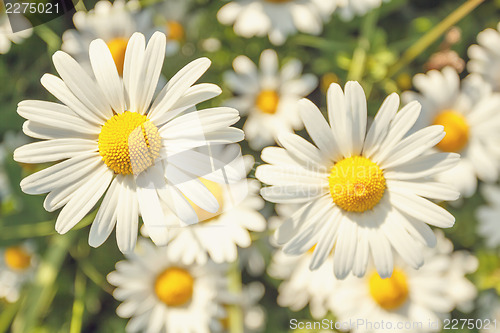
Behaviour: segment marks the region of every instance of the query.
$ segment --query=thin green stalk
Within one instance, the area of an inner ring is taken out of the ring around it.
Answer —
[[[7,332],[11,324],[11,323],[19,308],[20,307],[21,301],[17,301],[16,303],[6,304],[2,311],[0,315],[0,333],[2,333]]]
[[[55,221],[51,220],[30,224],[23,224],[12,226],[6,226],[2,227],[2,231],[0,234],[0,240],[20,239],[37,237],[41,237],[55,235],[58,233],[55,230]],[[83,228],[89,225],[93,220],[95,218],[96,212],[94,211],[81,220],[72,230],[78,230]]]
[[[232,304],[228,306],[229,328],[229,332],[234,333],[244,333],[243,320],[243,314],[240,305],[236,304]],[[232,264],[230,269],[228,273],[229,283],[229,291],[236,294],[240,294],[242,290],[241,271],[240,272],[238,261],[237,261]]]
[[[83,316],[85,308],[84,301],[86,286],[86,279],[83,273],[79,270],[77,270],[75,278],[75,285],[74,287],[75,297],[73,305],[73,309],[70,327],[70,333],[80,333],[82,328]]]
[[[430,46],[448,30],[472,11],[485,0],[469,0],[456,9],[437,25],[418,40],[409,48],[403,54],[397,63],[396,63],[389,69],[388,76],[389,77],[396,75],[399,71],[410,63]]]
[[[35,27],[34,28],[35,33],[47,44],[48,52],[51,54],[55,52],[60,48],[61,44],[61,38],[50,28],[49,28],[47,24],[43,24]]]
[[[72,231],[67,234],[62,236],[52,236],[50,244],[38,267],[34,280],[28,291],[14,320],[12,328],[12,333],[19,333],[32,332],[37,325],[42,316],[50,306],[52,299],[53,293],[57,287],[55,285],[57,276],[66,257],[69,247],[73,244],[78,232]]]
[[[378,10],[374,10],[367,14],[364,18],[358,40],[358,45],[354,51],[352,59],[347,76],[347,79],[350,80],[361,81],[365,70],[368,54],[373,36],[374,31],[375,31],[378,18]]]

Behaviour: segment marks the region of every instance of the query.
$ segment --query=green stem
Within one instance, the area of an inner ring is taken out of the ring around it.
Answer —
[[[395,75],[403,68],[409,64],[430,46],[448,30],[454,25],[471,12],[485,0],[469,0],[456,9],[437,25],[418,40],[401,56],[400,60],[389,69],[388,77],[391,77]]]
[[[11,323],[19,308],[21,303],[21,301],[20,300],[15,303],[5,305],[0,315],[0,332],[2,333],[6,332],[9,328]]]
[[[365,71],[367,57],[374,31],[375,31],[378,18],[378,10],[374,10],[365,16],[361,29],[360,36],[358,39],[358,45],[354,51],[350,67],[347,76],[347,80],[361,81],[362,78]]]
[[[2,227],[2,233],[0,233],[0,240],[20,239],[56,235],[57,233],[54,228],[56,221],[50,220],[31,224],[24,224],[13,226],[6,226]],[[72,230],[78,230],[83,228],[87,226],[92,222],[96,215],[96,211],[94,211],[81,220]]]
[[[241,307],[237,304],[232,304],[228,306],[229,328],[229,332],[234,333],[244,333],[243,320],[243,315]],[[241,294],[242,289],[241,272],[239,269],[238,261],[236,261],[232,264],[228,273],[229,283],[229,291],[235,294]]]
[[[84,274],[78,269],[75,278],[75,288],[74,286],[75,297],[73,305],[73,309],[70,327],[70,333],[77,333],[81,332],[84,311],[85,309],[84,301],[86,285],[86,280]]]
[[[12,333],[17,333],[32,332],[37,325],[44,312],[49,308],[56,286],[55,282],[64,260],[66,257],[69,247],[73,244],[78,232],[72,231],[67,234],[62,236],[52,236],[51,243],[39,265],[33,282],[28,291],[14,320],[12,328]]]

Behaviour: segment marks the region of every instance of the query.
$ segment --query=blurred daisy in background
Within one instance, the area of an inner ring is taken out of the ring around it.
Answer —
[[[231,305],[239,307],[243,316],[242,320],[244,333],[256,333],[264,331],[266,322],[266,313],[264,307],[259,304],[259,302],[263,297],[265,293],[265,288],[263,284],[257,281],[255,281],[242,286],[241,292],[237,293],[227,293],[220,297],[221,301],[226,305],[226,308]],[[225,332],[230,332],[229,319],[226,315],[221,322]],[[227,310],[225,314],[229,314]]]
[[[362,16],[366,14],[370,11],[381,6],[384,2],[388,2],[391,0],[338,0],[338,5],[337,3],[338,8],[337,10],[342,19],[347,20],[352,20],[356,16]]]
[[[336,0],[235,0],[223,6],[217,14],[219,22],[226,25],[233,25],[234,32],[238,35],[248,38],[255,36],[264,36],[267,34],[272,44],[279,45],[283,45],[289,35],[294,35],[298,31],[308,34],[317,35],[321,33],[323,28],[323,23],[329,21],[333,12],[336,7]]]
[[[8,302],[16,302],[19,298],[22,287],[33,278],[38,260],[33,243],[27,240],[26,242],[16,245],[11,246],[6,248],[0,249],[0,298],[4,298]]]
[[[424,74],[418,74],[413,78],[414,85],[421,93],[409,91],[403,93],[403,98],[406,103],[415,100],[422,104],[422,112],[415,126],[416,130],[431,125],[443,125],[446,136],[436,145],[437,151],[460,153],[461,159],[456,167],[438,175],[437,179],[442,182],[453,185],[466,197],[470,197],[475,193],[477,186],[477,179],[487,182],[494,182],[499,178],[500,158],[500,149],[498,145],[500,141],[500,94],[492,92],[490,85],[485,82],[478,75],[470,75],[460,83],[460,78],[456,71],[449,66],[440,71],[432,70]]]
[[[332,275],[333,267],[333,256],[329,256],[324,263],[319,269],[312,271],[309,268],[314,248],[313,246],[309,251],[299,256],[291,256],[284,253],[280,250],[276,251],[268,268],[268,274],[272,277],[284,281],[279,285],[277,303],[283,307],[287,307],[296,312],[302,310],[305,306],[309,305],[310,311],[313,318],[319,319],[324,317],[328,311],[327,301],[337,286],[337,279]]]
[[[481,206],[476,210],[476,215],[478,222],[478,234],[484,238],[487,246],[492,248],[497,247],[500,243],[500,187],[487,184],[481,188],[481,192],[488,205]]]
[[[188,18],[190,17],[188,14],[192,1],[186,0],[182,1],[172,0],[167,0],[161,2],[154,6],[148,7],[147,11],[151,11],[150,15],[155,23],[155,28],[160,31],[164,32],[167,37],[166,54],[168,56],[178,53],[182,45],[186,38],[186,32],[188,25]]]
[[[247,119],[243,127],[246,139],[253,150],[259,150],[266,145],[272,144],[277,134],[281,132],[290,132],[301,129],[303,125],[298,114],[298,107],[297,103],[299,99],[308,95],[316,88],[319,80],[312,74],[301,75],[302,69],[302,63],[296,59],[291,60],[284,64],[280,71],[277,54],[274,50],[264,50],[261,55],[258,68],[247,56],[238,56],[233,62],[234,72],[229,71],[224,74],[224,81],[235,95],[235,97],[226,102],[240,111],[242,115],[247,115]]]
[[[398,332],[440,332],[442,319],[450,317],[450,313],[454,308],[466,305],[474,300],[477,294],[476,287],[464,276],[475,271],[478,265],[477,259],[467,252],[453,252],[453,244],[441,234],[437,233],[438,243],[434,249],[427,248],[421,249],[425,254],[426,264],[417,271],[403,262],[397,261],[396,267],[391,278],[382,279],[375,270],[363,278],[351,277],[339,282],[334,294],[329,297],[329,304],[330,308],[341,322],[363,320],[367,322],[379,322],[392,323],[392,329],[396,329],[396,323],[402,323],[403,327],[397,327]],[[387,332],[387,327],[378,329],[362,325],[354,328],[350,332]]]
[[[112,3],[106,0],[101,0],[96,3],[94,8],[87,12],[78,11],[74,14],[73,19],[75,29],[66,30],[62,36],[63,43],[61,49],[71,55],[86,69],[91,73],[89,54],[89,46],[92,41],[96,39],[101,39],[105,41],[110,51],[118,69],[118,73],[122,76],[126,50],[128,41],[134,32],[139,32],[147,34],[152,30],[151,14],[146,11],[140,11],[140,5],[138,1],[132,0],[128,1],[122,0],[117,0]]]
[[[4,11],[4,7],[3,2],[0,6],[0,54],[8,53],[11,48],[11,43],[18,44],[23,42],[23,40],[31,36],[33,31],[31,24],[25,17],[19,14],[7,16]],[[16,32],[13,32],[13,27],[15,28]],[[15,22],[11,22],[10,20],[15,20]]]
[[[24,133],[34,138],[45,140],[20,147],[14,153],[14,160],[26,163],[41,163],[62,161],[21,180],[21,189],[27,194],[41,194],[49,192],[44,203],[46,211],[54,211],[64,206],[57,218],[55,228],[61,234],[68,232],[104,197],[90,230],[89,244],[95,247],[101,245],[109,236],[115,225],[118,246],[122,252],[132,251],[136,243],[139,215],[141,215],[150,236],[157,245],[166,245],[165,231],[167,224],[163,209],[169,209],[179,216],[185,225],[198,222],[198,218],[187,198],[200,207],[212,213],[218,211],[219,205],[215,197],[197,177],[212,166],[213,160],[208,156],[200,157],[191,150],[218,141],[231,142],[243,140],[242,130],[229,128],[239,119],[237,110],[225,107],[185,113],[197,104],[220,94],[220,88],[212,84],[194,84],[210,65],[210,60],[203,58],[193,61],[176,74],[152,102],[165,55],[166,36],[157,31],[147,44],[144,35],[137,33],[130,38],[125,57],[123,81],[119,76],[110,51],[103,40],[96,40],[90,44],[90,59],[96,80],[92,79],[76,61],[63,51],[56,52],[53,57],[54,65],[61,78],[46,73],[41,80],[45,88],[64,104],[41,101],[24,101],[19,104],[18,113],[27,120],[24,125]]]
[[[172,333],[195,332],[205,333],[221,330],[221,320],[226,315],[219,298],[227,292],[226,266],[208,262],[203,265],[192,264],[187,265],[171,259],[169,247],[157,247],[143,238],[138,244],[137,251],[133,254],[128,254],[126,260],[116,263],[116,270],[108,275],[108,282],[117,287],[112,295],[121,302],[116,311],[121,318],[131,318],[126,327],[126,332],[167,332]]]
[[[482,78],[492,85],[495,91],[500,91],[500,23],[499,23],[496,30],[489,28],[481,32],[477,36],[478,45],[475,44],[470,46],[468,50],[468,55],[470,59],[467,65],[468,72],[481,74]]]
[[[181,227],[182,222],[174,215],[167,216],[168,224],[174,227],[167,229],[171,240],[168,245],[171,250],[171,257],[186,264],[194,263],[205,264],[209,258],[218,263],[236,261],[238,254],[238,247],[246,248],[252,244],[251,231],[258,232],[265,230],[266,224],[265,218],[258,211],[264,207],[264,202],[258,194],[260,189],[260,183],[254,179],[244,179],[235,183],[221,184],[202,177],[199,179],[215,197],[219,205],[218,212],[209,212],[198,206],[191,201],[190,202],[199,219],[200,223],[185,228]],[[247,172],[253,167],[254,161],[253,157],[249,155],[243,157],[230,146],[228,150],[216,149],[212,153],[221,160],[228,163],[235,158],[243,159]]]
[[[331,84],[327,94],[329,124],[314,104],[305,98],[300,101],[300,114],[309,135],[316,146],[296,134],[286,133],[279,135],[278,140],[283,148],[269,147],[262,151],[262,160],[270,164],[257,167],[256,177],[264,183],[272,185],[261,190],[261,194],[266,200],[277,203],[288,203],[303,204],[300,208],[278,228],[275,237],[285,253],[291,255],[303,254],[315,246],[310,265],[311,270],[318,269],[327,259],[333,250],[333,273],[340,279],[345,278],[351,271],[358,276],[364,276],[368,265],[370,254],[380,277],[390,277],[393,270],[393,248],[415,270],[423,264],[424,258],[420,245],[434,246],[436,238],[427,224],[445,228],[453,226],[455,219],[450,213],[427,199],[456,200],[459,194],[451,187],[434,181],[429,177],[458,163],[459,155],[451,153],[430,153],[430,149],[444,138],[443,126],[430,126],[404,138],[420,114],[419,102],[410,103],[398,112],[399,98],[397,94],[392,94],[386,98],[368,130],[366,97],[359,83],[351,81],[346,84],[344,93],[338,84]]]

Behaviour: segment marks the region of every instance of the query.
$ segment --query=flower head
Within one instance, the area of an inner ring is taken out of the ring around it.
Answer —
[[[347,82],[344,93],[338,84],[331,84],[327,94],[329,123],[325,120],[320,111],[313,103],[306,99],[300,100],[300,114],[309,135],[316,145],[312,144],[296,134],[280,134],[278,140],[283,148],[269,147],[263,150],[261,159],[270,164],[257,167],[256,175],[261,181],[270,185],[261,190],[262,197],[272,202],[301,204],[300,208],[277,229],[276,238],[286,254],[299,255],[314,247],[310,268],[314,270],[320,267],[333,250],[333,271],[338,278],[345,278],[351,270],[357,276],[364,276],[371,256],[380,277],[390,277],[393,270],[393,249],[414,268],[421,267],[424,259],[419,242],[432,247],[436,239],[427,224],[442,227],[452,227],[455,218],[445,210],[427,199],[455,200],[459,195],[452,187],[433,181],[431,176],[456,164],[459,156],[453,153],[430,153],[430,149],[442,140],[445,134],[441,125],[430,126],[405,137],[416,121],[420,113],[420,105],[416,102],[410,103],[398,112],[399,96],[392,93],[384,102],[369,129],[367,131],[367,106],[363,90],[357,82]]]
[[[165,244],[167,222],[164,214],[172,212],[182,220],[183,225],[197,223],[198,217],[187,199],[209,212],[217,212],[220,204],[198,177],[216,171],[211,167],[216,164],[219,171],[226,168],[211,156],[194,150],[212,143],[230,143],[239,141],[244,137],[241,130],[229,127],[239,119],[237,110],[229,108],[216,108],[199,111],[191,111],[196,104],[218,95],[222,91],[214,84],[194,84],[210,65],[210,60],[203,58],[193,61],[176,74],[154,99],[165,54],[166,35],[156,32],[146,45],[144,36],[139,33],[133,35],[127,45],[122,80],[109,48],[103,40],[95,40],[90,45],[90,60],[95,79],[89,75],[74,59],[64,52],[57,52],[52,59],[61,78],[48,74],[42,77],[42,85],[64,104],[41,101],[24,101],[19,104],[18,113],[27,120],[23,128],[24,132],[31,137],[44,140],[20,147],[14,153],[15,161],[27,163],[60,162],[25,178],[21,183],[22,190],[29,194],[49,193],[44,203],[46,210],[53,211],[63,207],[56,221],[56,231],[64,234],[72,228],[104,197],[90,230],[89,245],[98,246],[104,242],[116,225],[118,246],[124,253],[134,249],[140,214],[151,238],[158,244]]]

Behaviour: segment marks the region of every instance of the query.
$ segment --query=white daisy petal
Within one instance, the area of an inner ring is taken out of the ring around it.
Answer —
[[[141,110],[140,105],[140,97],[137,93],[140,85],[142,84],[141,80],[141,74],[142,66],[145,55],[146,42],[144,35],[138,33],[134,33],[128,42],[124,60],[123,71],[123,83],[129,98],[128,103],[129,109],[135,112]]]
[[[137,240],[138,218],[139,210],[134,180],[129,177],[123,177],[120,181],[119,192],[119,196],[117,208],[116,225],[116,235],[118,247],[122,253],[128,253],[133,251]]]
[[[40,194],[48,192],[55,188],[67,186],[91,170],[95,170],[99,166],[103,166],[98,153],[91,153],[76,156],[28,176],[21,181],[21,187],[24,192],[30,194]]]
[[[354,155],[358,155],[361,153],[366,133],[367,115],[366,97],[360,83],[353,81],[348,81],[345,87],[345,98],[347,113],[347,118],[351,117],[351,120],[347,122],[352,124],[352,149],[351,153]]]
[[[99,126],[93,126],[74,113],[71,109],[66,106],[56,103],[42,101],[26,100],[19,103],[17,111],[19,115],[28,120],[54,127],[86,134],[91,135],[98,134],[100,130]]]
[[[22,146],[14,151],[14,160],[24,163],[43,163],[57,161],[74,157],[83,154],[95,152],[98,150],[96,142],[92,140],[75,139],[71,139],[59,139],[37,142]]]
[[[95,77],[99,86],[107,100],[115,112],[122,113],[126,110],[126,104],[124,96],[124,89],[123,84],[120,78],[113,59],[108,47],[103,40],[97,39],[92,42],[89,47],[89,55]]]
[[[381,143],[384,139],[388,128],[390,123],[394,117],[398,109],[400,102],[400,97],[395,93],[391,93],[384,101],[374,119],[368,131],[365,141],[363,151],[363,155],[369,158],[371,158],[374,153],[380,149]]]
[[[434,154],[425,155],[418,157],[407,163],[390,168],[384,171],[384,174],[387,179],[406,180],[424,178],[441,172],[450,169],[458,163],[460,159],[460,155],[453,153],[432,153]]]
[[[115,227],[117,218],[117,207],[119,202],[120,186],[118,180],[120,176],[118,176],[112,181],[94,220],[91,226],[89,234],[89,245],[93,247],[98,247],[104,243]]]
[[[357,237],[358,228],[357,224],[348,218],[344,217],[339,223],[338,232],[343,237],[338,237],[335,245],[334,260],[334,273],[337,279],[344,279],[352,269],[354,262],[352,259],[356,256],[357,242]]]
[[[369,242],[374,264],[377,271],[381,278],[387,278],[391,276],[393,271],[393,258],[391,246],[385,235],[382,231],[378,230],[371,230],[369,237]]]
[[[142,65],[136,64],[131,65],[142,66],[140,71],[141,75],[138,79],[143,84],[138,84],[135,91],[129,91],[129,94],[135,96],[136,102],[135,108],[132,107],[132,102],[130,111],[138,112],[145,115],[148,112],[151,101],[156,90],[165,55],[165,48],[166,40],[165,35],[159,32],[155,32],[149,41],[145,50],[143,58]]]
[[[50,74],[44,74],[41,79],[42,84],[49,92],[66,105],[79,116],[83,119],[90,123],[94,125],[101,125],[104,123],[104,119],[99,115],[97,115],[91,110],[74,95],[62,79]]]
[[[312,102],[307,99],[303,99],[299,101],[300,110],[300,114],[305,126],[313,141],[326,157],[335,160],[338,158],[339,150],[332,134],[331,129],[325,121],[321,112]]]
[[[414,133],[403,140],[396,146],[388,157],[379,164],[384,169],[403,164],[422,154],[423,152],[427,151],[438,143],[444,138],[445,134],[442,126],[436,125],[427,127]]]
[[[163,122],[162,118],[166,112],[167,114],[179,99],[206,71],[210,66],[211,63],[209,59],[205,58],[201,58],[191,62],[183,68],[175,75],[171,79],[157,97],[154,102],[148,114],[149,119],[156,123],[161,123]]]
[[[417,195],[405,193],[405,194],[393,192],[390,197],[391,203],[398,209],[403,212],[429,224],[439,227],[446,228],[453,227],[455,220],[455,218],[443,208]]]
[[[68,203],[64,207],[61,211],[56,220],[55,228],[58,233],[63,234],[67,232],[77,224],[93,207],[102,196],[106,190],[112,179],[113,174],[110,170],[103,166],[102,166],[99,171],[95,173],[95,176],[79,189]]]

